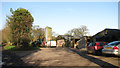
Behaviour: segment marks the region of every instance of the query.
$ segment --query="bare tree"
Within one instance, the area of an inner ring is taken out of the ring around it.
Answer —
[[[59,34],[53,31],[52,34],[52,36],[57,37]]]
[[[88,34],[88,30],[86,26],[83,25],[77,28],[75,28],[73,29],[68,31],[65,35],[72,35],[76,37],[80,36],[81,37],[86,36]]]
[[[39,39],[44,40],[45,36],[44,35],[44,28],[39,28],[41,27],[34,25],[36,26],[33,26],[32,30],[31,34],[32,32],[33,41],[35,41]]]
[[[81,25],[83,26],[78,27],[80,28],[81,36],[86,36],[88,34],[88,30],[87,26]]]

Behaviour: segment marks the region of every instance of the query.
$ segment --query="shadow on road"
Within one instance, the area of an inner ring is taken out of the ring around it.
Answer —
[[[15,51],[9,51],[3,50],[2,53],[2,62],[3,62],[2,66],[3,68],[6,67],[36,67],[38,66],[33,66],[29,64],[24,62],[21,58],[25,57],[29,55],[38,51],[39,51],[39,49],[37,50],[32,51],[30,52],[26,52],[28,53],[22,56],[20,56],[16,55]],[[20,51],[21,53],[25,51]]]
[[[27,64],[26,64],[21,60],[19,56],[18,56],[14,53],[7,51],[2,51],[2,60],[3,64],[2,67],[11,66],[27,66]]]
[[[80,52],[74,49],[68,48],[66,48],[76,53],[84,58],[89,60],[89,61],[93,62],[101,67],[105,67],[116,68],[120,68],[117,66],[115,66],[107,62],[106,62],[94,57],[88,56],[86,51],[82,51]]]

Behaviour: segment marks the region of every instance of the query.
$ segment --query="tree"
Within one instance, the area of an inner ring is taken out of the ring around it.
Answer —
[[[11,31],[9,26],[6,26],[5,28],[1,30],[2,38],[2,42],[7,42],[5,43],[12,42],[12,36],[10,32]]]
[[[57,39],[57,37],[59,34],[55,32],[52,32],[52,40],[56,41]]]
[[[31,41],[30,37],[31,39],[31,35],[32,23],[34,20],[30,12],[27,10],[23,8],[18,8],[17,10],[13,11],[11,7],[10,12],[13,14],[11,16],[7,16],[8,19],[6,20],[9,27],[10,27],[13,40],[12,40],[15,46],[16,44],[18,47],[23,46],[28,46],[30,41]]]
[[[82,37],[87,35],[88,34],[88,30],[86,26],[83,25],[77,28],[75,28],[73,29],[68,31],[65,35],[72,35],[76,37]]]
[[[33,26],[32,33],[33,41],[38,41],[36,40],[41,39],[43,42],[45,37],[44,32],[44,28],[40,28],[39,26]]]
[[[52,34],[52,36],[57,37],[59,34],[53,31]]]

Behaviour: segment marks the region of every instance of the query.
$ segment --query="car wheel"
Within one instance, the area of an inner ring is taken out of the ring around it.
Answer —
[[[88,50],[87,53],[88,54],[90,54]]]
[[[97,55],[98,53],[95,49],[93,53],[95,55]]]
[[[102,51],[100,49],[97,53],[98,55],[102,55]]]
[[[103,56],[108,57],[110,55],[108,54],[103,54]]]

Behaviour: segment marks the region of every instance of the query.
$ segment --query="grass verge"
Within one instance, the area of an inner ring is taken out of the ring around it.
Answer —
[[[15,51],[27,51],[40,49],[40,47],[31,47],[33,46],[25,47],[21,47],[19,48],[15,46],[4,46],[5,51],[6,50]]]
[[[17,46],[4,46],[5,51],[6,50],[10,50],[16,47]]]

